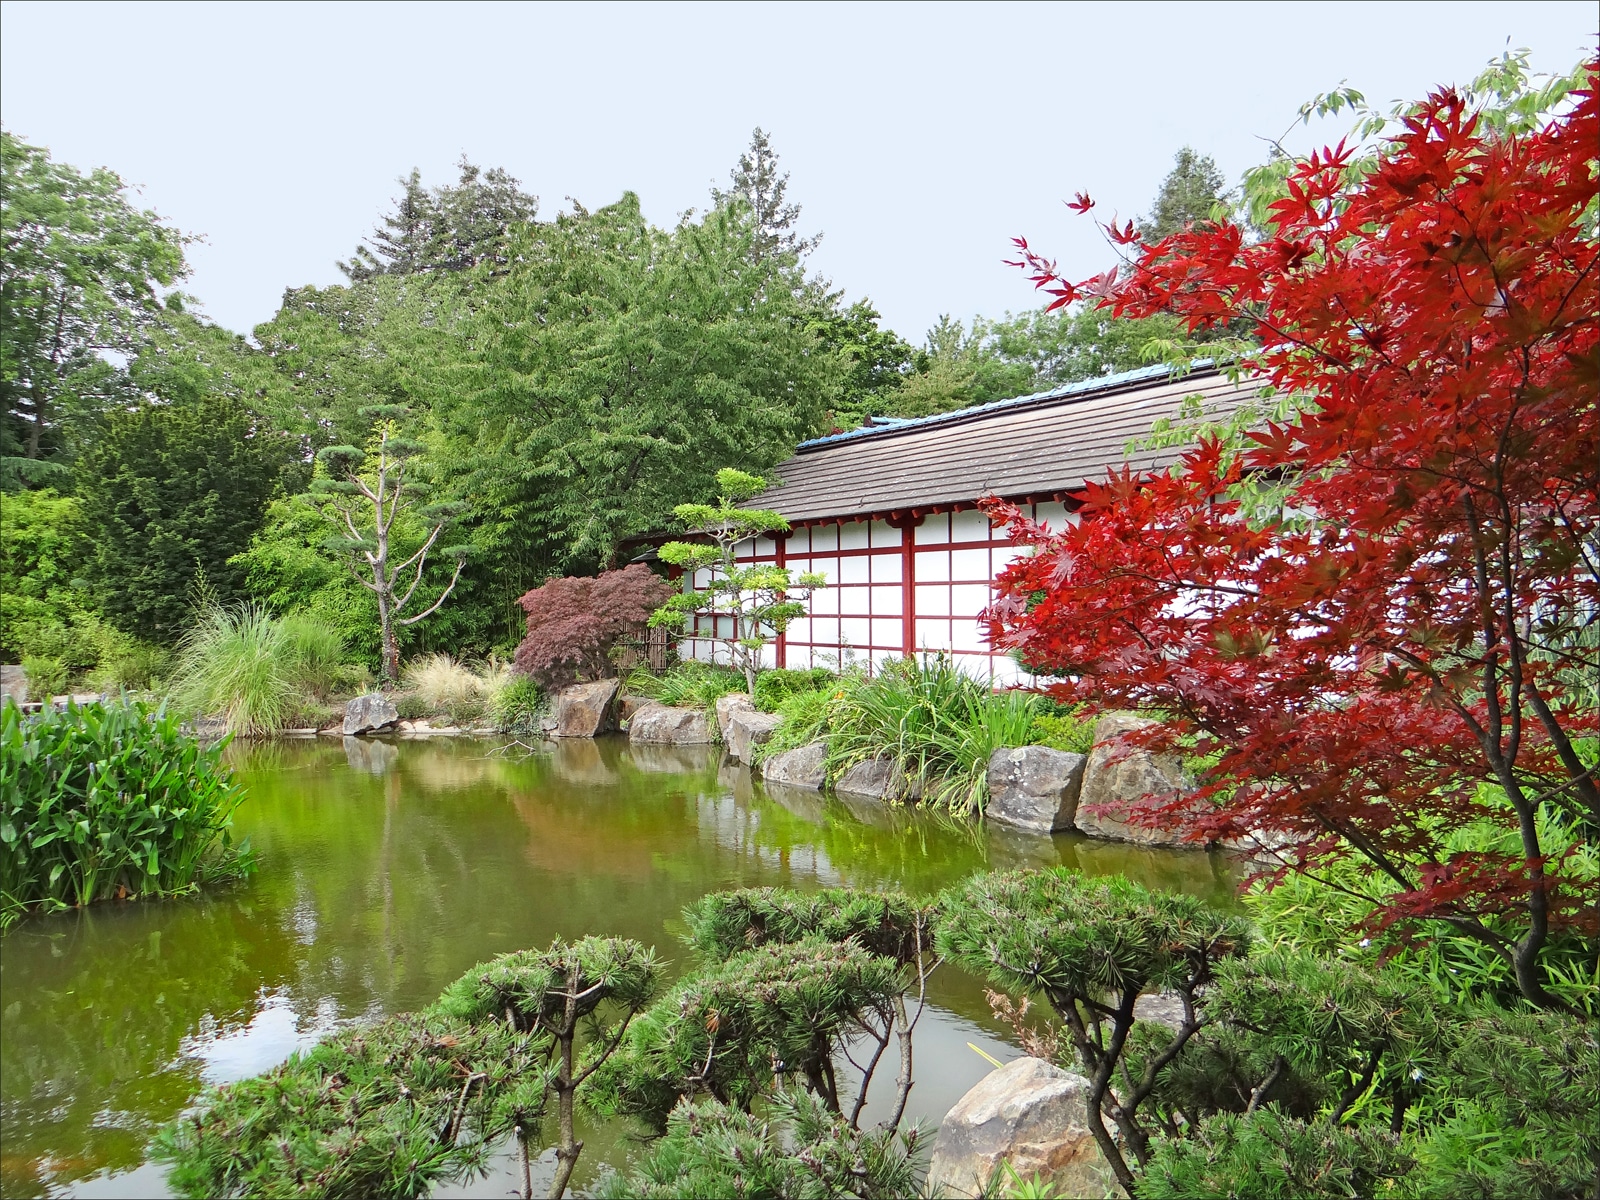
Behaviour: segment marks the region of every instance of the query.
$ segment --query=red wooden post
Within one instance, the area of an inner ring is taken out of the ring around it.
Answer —
[[[786,553],[786,546],[788,535],[785,531],[774,535],[775,557],[775,565],[779,568],[785,568],[787,564]],[[781,669],[787,666],[787,638],[785,633],[780,631],[776,636],[775,645],[775,666]]]

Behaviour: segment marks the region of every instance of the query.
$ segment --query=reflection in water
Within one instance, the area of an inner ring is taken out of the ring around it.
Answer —
[[[345,1022],[424,1006],[471,964],[498,953],[586,933],[625,935],[657,947],[680,971],[679,911],[706,891],[750,885],[902,887],[925,895],[984,868],[1066,864],[1097,874],[1117,872],[1229,902],[1233,890],[1222,865],[1203,855],[990,831],[904,809],[786,789],[769,793],[708,748],[630,747],[620,739],[562,741],[535,754],[500,754],[491,743],[318,739],[229,748],[249,792],[236,823],[259,850],[261,869],[248,884],[179,900],[112,906],[27,920],[6,935],[0,969],[1,1194],[152,1195],[162,1186],[161,1171],[142,1162],[150,1132],[186,1107],[204,1084],[257,1073]],[[979,980],[941,970],[920,1030],[912,1115],[933,1122],[988,1069],[968,1041],[1003,1059],[1013,1056],[986,1010]],[[622,1164],[637,1148],[619,1127],[589,1128],[577,1184],[585,1188],[605,1162]],[[511,1188],[509,1158],[461,1194],[499,1195]]]

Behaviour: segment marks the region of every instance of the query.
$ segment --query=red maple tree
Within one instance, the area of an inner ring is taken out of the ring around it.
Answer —
[[[1194,332],[1248,318],[1262,346],[1248,365],[1279,393],[1303,397],[1300,419],[1255,431],[1243,455],[1205,439],[1169,474],[1137,478],[1125,471],[1085,489],[1079,522],[1054,534],[997,501],[989,505],[1034,552],[1007,569],[989,614],[991,641],[1063,679],[1050,689],[1063,697],[1163,715],[1140,739],[1153,747],[1209,756],[1198,798],[1149,798],[1129,810],[1136,821],[1184,825],[1197,842],[1274,835],[1293,844],[1284,869],[1310,870],[1345,857],[1384,877],[1383,921],[1443,920],[1503,955],[1526,999],[1551,1005],[1540,954],[1559,929],[1594,935],[1594,888],[1541,841],[1552,820],[1590,847],[1600,826],[1594,747],[1600,611],[1600,424],[1600,277],[1594,228],[1600,117],[1593,64],[1566,111],[1535,132],[1496,133],[1451,90],[1429,96],[1359,179],[1344,144],[1295,164],[1264,239],[1253,241],[1232,221],[1199,223],[1148,246],[1131,227],[1105,226],[1114,242],[1131,247],[1129,268],[1073,284],[1019,239],[1022,262],[1059,305],[1086,298],[1122,317],[1174,313]],[[1451,852],[1449,832],[1482,820],[1502,823],[1514,852]],[[1286,504],[1274,518],[1241,503],[1241,472],[1284,481]]]

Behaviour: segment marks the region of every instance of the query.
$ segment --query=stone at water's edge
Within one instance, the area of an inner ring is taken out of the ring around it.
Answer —
[[[1051,832],[1072,827],[1076,816],[1086,760],[1085,756],[1042,746],[995,749],[991,757],[987,774],[989,797],[984,816],[990,821],[1041,832]]]
[[[771,756],[761,765],[764,780],[794,787],[820,791],[824,783],[827,752],[826,741],[815,741],[799,748]]]
[[[341,729],[342,735],[349,736],[372,732],[394,725],[399,721],[398,711],[389,697],[381,693],[369,693],[353,698],[347,703]]]
[[[9,664],[0,666],[0,697],[8,697],[20,706],[28,702],[28,690],[24,671],[20,665]]]
[[[738,762],[749,763],[754,749],[769,740],[782,718],[777,714],[761,712],[751,708],[738,708],[730,713],[728,721],[723,727],[723,741],[731,758]]]
[[[734,714],[741,711],[754,711],[754,705],[747,693],[737,692],[719,697],[715,703],[715,713],[722,741],[726,744],[730,741],[730,723]]]
[[[1007,1163],[1025,1182],[1037,1173],[1051,1180],[1059,1196],[1100,1197],[1117,1193],[1115,1180],[1087,1125],[1089,1081],[1038,1058],[1024,1057],[992,1072],[963,1096],[945,1117],[938,1131],[924,1193],[930,1196],[976,1197],[999,1171],[1001,1184],[1009,1181],[1000,1164]]]
[[[912,799],[914,791],[904,773],[900,771],[892,759],[885,757],[875,757],[859,763],[847,770],[834,784],[834,792],[889,801]]]
[[[620,687],[620,680],[612,678],[574,684],[562,689],[556,696],[552,734],[560,738],[591,738],[616,729],[616,700]]]
[[[635,711],[629,720],[628,735],[631,742],[673,745],[710,745],[714,740],[706,713],[701,708],[685,708],[671,707],[660,704],[649,704]]]
[[[1117,713],[1101,718],[1094,729],[1094,746],[1084,770],[1075,823],[1078,829],[1089,836],[1115,839],[1143,844],[1199,849],[1201,844],[1186,839],[1180,829],[1157,829],[1131,824],[1112,813],[1096,814],[1085,811],[1095,805],[1129,805],[1151,795],[1170,799],[1186,789],[1180,762],[1174,755],[1156,754],[1144,749],[1128,750],[1119,744],[1122,736],[1155,723],[1129,714]]]

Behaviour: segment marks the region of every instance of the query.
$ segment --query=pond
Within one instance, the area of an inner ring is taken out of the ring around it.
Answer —
[[[167,1194],[162,1167],[144,1161],[151,1132],[190,1105],[203,1085],[257,1074],[344,1023],[422,1007],[474,963],[503,952],[590,933],[634,937],[683,968],[680,909],[708,891],[755,885],[895,887],[926,895],[979,870],[1061,864],[1233,902],[1229,866],[1218,856],[979,828],[900,808],[764,788],[713,751],[631,746],[622,739],[546,743],[533,751],[496,741],[340,741],[325,739],[231,746],[230,757],[250,792],[235,821],[259,852],[259,870],[247,884],[173,901],[104,906],[22,921],[0,943],[0,1195],[154,1196]],[[1018,1054],[989,1012],[978,979],[941,967],[919,1030],[910,1116],[932,1124],[991,1067],[968,1043],[1005,1062]],[[580,1192],[640,1150],[631,1129],[590,1127],[574,1184]],[[490,1175],[450,1194],[506,1197],[517,1191],[509,1152]]]

